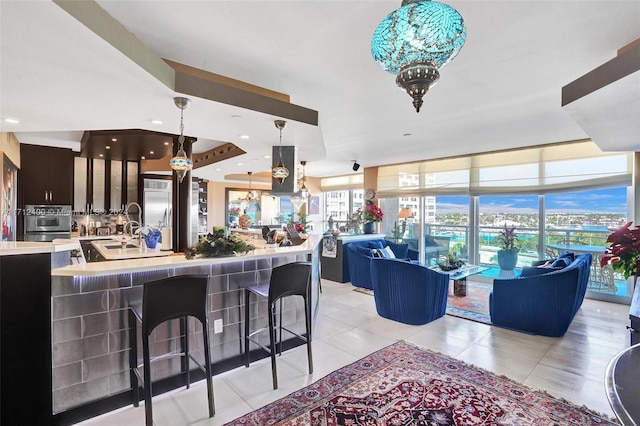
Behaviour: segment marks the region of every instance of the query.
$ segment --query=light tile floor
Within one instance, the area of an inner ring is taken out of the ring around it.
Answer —
[[[442,318],[422,326],[410,326],[381,318],[375,312],[374,297],[353,291],[351,285],[324,280],[313,345],[314,375],[307,375],[306,348],[302,346],[286,352],[278,360],[279,390],[272,390],[270,363],[268,359],[252,363],[249,369],[242,367],[214,377],[216,415],[210,420],[207,416],[206,388],[203,381],[193,384],[190,390],[180,389],[153,398],[155,426],[177,426],[181,425],[206,426],[221,425],[305,386],[335,370],[398,340],[405,340],[508,377],[536,389],[545,390],[550,394],[613,416],[604,391],[604,374],[608,361],[618,352],[629,346],[628,321],[629,306],[586,299],[565,336],[556,338],[528,335],[446,315]],[[139,408],[128,407],[79,423],[85,426],[144,425],[144,409],[142,403]]]

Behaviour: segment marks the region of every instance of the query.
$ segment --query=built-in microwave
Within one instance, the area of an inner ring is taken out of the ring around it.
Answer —
[[[71,234],[71,205],[26,205],[24,211],[25,223],[24,236],[25,241],[51,241],[57,238],[70,238]]]

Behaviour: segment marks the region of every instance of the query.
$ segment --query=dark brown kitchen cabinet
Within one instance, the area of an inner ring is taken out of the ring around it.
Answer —
[[[74,157],[72,149],[48,147],[36,145],[20,144],[20,161],[21,165],[18,175],[18,183],[22,200],[22,207],[29,204],[38,205],[46,204],[51,205],[72,205]]]

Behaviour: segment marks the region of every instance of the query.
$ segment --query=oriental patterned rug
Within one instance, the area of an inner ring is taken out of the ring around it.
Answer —
[[[333,373],[302,389],[235,420],[226,425],[327,426],[402,426],[461,425],[576,426],[615,425],[605,417],[563,401],[443,355],[424,350],[404,342],[397,342]]]

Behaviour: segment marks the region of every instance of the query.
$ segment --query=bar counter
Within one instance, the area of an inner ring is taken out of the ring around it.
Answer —
[[[21,396],[31,402],[32,410],[49,410],[50,421],[42,423],[42,416],[34,424],[72,424],[131,403],[131,394],[129,376],[128,301],[141,298],[142,283],[149,281],[182,274],[206,274],[210,275],[208,301],[212,364],[215,373],[243,365],[242,354],[242,324],[243,288],[268,281],[272,267],[296,261],[312,261],[312,316],[315,320],[319,298],[320,274],[320,236],[311,236],[308,241],[299,246],[270,249],[257,249],[245,255],[233,257],[186,259],[183,254],[160,257],[61,266],[53,263],[49,271],[50,289],[42,289],[50,308],[45,326],[50,331],[47,341],[50,357],[47,367],[51,377],[49,384],[49,408],[43,403],[36,408],[27,393]],[[167,390],[181,386],[181,359],[169,359],[154,363],[151,370],[155,389]],[[182,331],[177,320],[159,326],[152,335],[152,355],[174,350],[180,345]],[[283,322],[298,332],[304,333],[304,309],[301,298],[292,298],[284,303]],[[267,324],[266,301],[252,305],[252,328]],[[191,349],[199,359],[204,360],[202,348],[196,346],[201,339],[193,337]],[[223,322],[223,333],[214,334],[213,323],[220,318]],[[11,406],[11,402],[2,400],[2,414]],[[191,321],[190,332],[194,333],[193,326],[197,321]],[[268,344],[268,337],[265,333],[263,343]],[[2,373],[4,378],[4,352]],[[3,331],[6,323],[3,315]]]

